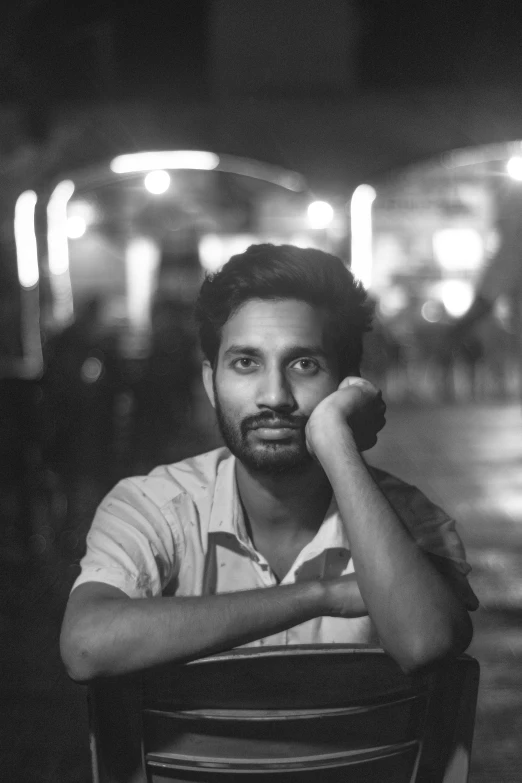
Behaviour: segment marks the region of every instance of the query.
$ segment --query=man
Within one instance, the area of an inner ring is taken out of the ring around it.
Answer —
[[[380,643],[405,671],[413,671],[449,655],[461,653],[471,643],[472,627],[467,610],[478,605],[464,575],[470,570],[452,520],[414,488],[383,472],[368,467],[360,453],[374,445],[385,420],[380,392],[359,376],[363,333],[370,327],[371,313],[364,290],[339,259],[319,251],[288,246],[258,245],[237,256],[203,283],[197,307],[204,361],[202,378],[228,448],[223,448],[120,482],[101,504],[90,531],[81,574],[71,592],[61,634],[62,656],[70,675],[79,681],[134,671],[168,661],[181,661],[247,644]]]

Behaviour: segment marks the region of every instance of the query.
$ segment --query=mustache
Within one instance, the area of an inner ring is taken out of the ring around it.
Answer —
[[[286,427],[303,430],[303,432],[309,417],[305,416],[285,416],[267,411],[254,416],[248,417],[241,422],[241,431],[244,436],[249,430],[259,428],[264,426],[281,427]]]

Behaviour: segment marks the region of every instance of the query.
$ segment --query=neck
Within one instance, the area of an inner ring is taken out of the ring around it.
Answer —
[[[331,486],[322,468],[314,462],[297,473],[289,472],[279,476],[250,471],[241,462],[236,461],[236,478],[239,495],[245,514],[245,520],[252,538],[268,536],[282,540],[296,539],[303,535],[315,534],[319,528],[330,503],[332,494]]]

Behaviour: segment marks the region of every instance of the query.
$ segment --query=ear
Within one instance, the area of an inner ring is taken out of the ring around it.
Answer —
[[[213,408],[215,408],[215,400],[213,378],[213,370],[211,365],[209,361],[205,359],[202,364],[202,378],[204,387],[209,400]]]

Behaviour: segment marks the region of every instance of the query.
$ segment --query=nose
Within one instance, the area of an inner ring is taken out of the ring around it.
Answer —
[[[297,408],[297,404],[293,394],[291,386],[284,372],[277,368],[265,371],[260,379],[257,391],[256,405],[261,409],[266,408],[275,410],[291,412]]]

